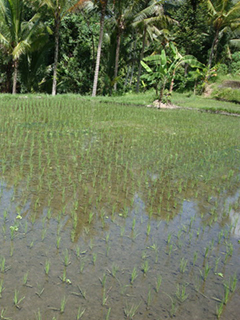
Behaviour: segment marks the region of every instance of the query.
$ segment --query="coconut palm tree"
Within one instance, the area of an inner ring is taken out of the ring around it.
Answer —
[[[38,3],[40,8],[44,6],[46,6],[48,11],[50,13],[54,20],[54,31],[55,45],[54,54],[53,73],[52,94],[54,96],[56,95],[57,91],[57,69],[58,65],[59,43],[59,33],[62,19],[68,12],[70,5],[68,0],[37,0],[36,2]]]
[[[0,0],[0,24],[1,28],[0,37],[0,46],[7,56],[11,56],[13,64],[13,83],[12,92],[14,95],[17,91],[17,83],[18,71],[19,59],[22,55],[31,50],[32,46],[36,45],[36,41],[37,37],[41,37],[43,29],[39,21],[39,15],[35,14],[29,21],[24,21],[24,10],[23,1],[19,0]]]
[[[53,72],[52,95],[55,96],[57,92],[57,69],[58,65],[59,45],[59,39],[60,33],[59,35],[62,20],[66,15],[75,9],[80,7],[84,5],[84,3],[88,1],[86,0],[81,0],[77,1],[71,0],[32,0],[39,5],[39,8],[46,6],[48,11],[53,19],[54,19],[54,32],[55,44],[54,55]]]
[[[80,8],[84,9],[89,12],[97,11],[100,15],[100,28],[98,45],[96,61],[95,68],[93,85],[92,94],[93,98],[95,95],[96,97],[99,72],[101,55],[102,46],[104,30],[105,18],[109,0],[78,0],[75,5],[70,8],[70,12]]]
[[[100,29],[98,46],[97,53],[95,69],[92,94],[93,97],[96,96],[97,91],[97,87],[99,71],[101,55],[102,44],[103,40],[104,27],[106,10],[108,5],[108,0],[97,0],[99,1],[94,1],[98,6],[100,13]]]
[[[233,4],[231,0],[215,0],[217,1],[210,0],[206,0],[208,8],[209,20],[210,25],[214,28],[214,38],[212,44],[208,62],[208,69],[211,69],[213,59],[216,53],[219,40],[224,31],[228,29],[234,30],[239,27],[240,23],[240,3],[239,1]]]
[[[149,38],[153,39],[153,34],[160,33],[159,27],[162,27],[164,18],[167,20],[167,17],[164,16],[163,8],[161,2],[156,0],[148,0],[144,1],[134,0],[133,1],[127,0],[119,0],[115,1],[112,9],[112,24],[115,26],[116,42],[115,65],[114,70],[114,89],[116,92],[117,86],[117,81],[119,65],[119,59],[121,40],[122,36],[126,36],[133,33],[132,30],[137,30],[142,36],[142,48],[140,56],[140,61],[142,60],[145,47],[146,43],[146,39],[149,35]],[[138,82],[138,88],[139,86],[139,82],[141,71],[141,65],[139,61]]]

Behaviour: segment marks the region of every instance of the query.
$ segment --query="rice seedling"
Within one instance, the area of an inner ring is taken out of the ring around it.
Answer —
[[[22,308],[18,305],[25,299],[25,297],[19,298],[19,291],[15,289],[14,297],[13,301],[16,308],[20,309]]]
[[[108,257],[109,256],[109,252],[111,248],[109,244],[108,243],[106,250],[106,256]]]
[[[102,299],[102,305],[105,306],[107,302],[108,298],[108,295],[106,294],[106,290],[107,289],[103,288]]]
[[[147,236],[149,236],[151,231],[151,225],[149,222],[147,225]]]
[[[157,294],[158,293],[162,282],[162,277],[163,276],[159,275],[157,277],[155,291],[156,289]]]
[[[74,293],[77,295],[81,295],[86,301],[86,291],[82,289],[79,285],[77,285],[79,292],[80,293]],[[74,294],[73,292],[72,294]]]
[[[48,260],[46,260],[45,265],[45,274],[48,275],[49,274],[50,266],[50,261]]]
[[[112,265],[111,275],[115,278],[116,278],[116,274],[119,269],[119,267],[115,264]]]
[[[133,304],[129,305],[127,302],[126,305],[124,308],[124,313],[127,318],[131,320],[133,319],[136,314],[137,311],[140,305],[141,304],[135,305],[137,304]]]
[[[132,273],[131,272],[130,282],[132,286],[133,284],[133,283],[137,277],[138,276],[137,272],[136,267],[134,267]]]
[[[63,273],[62,277],[58,277],[63,281],[61,282],[66,282],[67,278],[66,277],[66,267],[64,267],[63,272]]]
[[[173,244],[169,245],[168,251],[168,255],[171,256],[171,252],[172,252],[173,245],[171,245]]]
[[[15,233],[16,232],[18,231],[18,226],[16,225],[12,226],[10,226],[11,240],[13,240]]]
[[[229,300],[230,289],[228,285],[225,284],[224,287],[224,294],[223,303],[226,305]]]
[[[147,298],[147,309],[150,309],[150,306],[152,301],[152,297],[151,288],[149,287]]]
[[[88,222],[90,225],[92,221],[94,216],[94,212],[89,212]]]
[[[5,271],[5,259],[6,258],[2,257],[1,262],[1,273],[4,273]]]
[[[11,320],[11,318],[5,316],[6,310],[5,308],[1,310],[0,319],[3,320]]]
[[[111,309],[110,307],[107,312],[106,318],[104,319],[109,320]]]
[[[77,315],[76,320],[80,320],[85,312],[86,309],[82,309],[80,306],[78,309],[78,311]]]
[[[150,269],[149,264],[147,260],[145,260],[142,265],[142,270],[144,275],[146,276],[146,275],[149,270]]]
[[[134,218],[132,222],[132,230],[134,231],[136,223],[136,219]]]
[[[97,254],[95,253],[93,253],[92,256],[93,265],[95,266],[97,258]]]
[[[42,318],[40,310],[38,308],[38,312],[36,314],[36,320],[42,320]]]
[[[222,301],[219,306],[216,306],[216,315],[219,320],[221,316],[223,311],[224,304]]]
[[[200,273],[202,277],[203,281],[206,281],[208,275],[210,270],[211,270],[211,266],[210,268],[207,261],[207,263],[205,265],[203,272],[200,270]]]
[[[230,286],[229,284],[230,290],[232,293],[235,292],[237,283],[237,277],[235,273],[234,276],[230,278]]]
[[[168,234],[167,240],[167,244],[171,244],[170,243],[172,237],[172,234]]]
[[[104,273],[101,279],[99,276],[99,279],[103,288],[105,288],[106,282],[106,273]]]
[[[187,268],[188,260],[183,257],[180,262],[180,272],[183,273],[185,272]]]
[[[182,303],[188,298],[188,294],[186,294],[186,287],[184,284],[180,290],[180,286],[178,284],[177,287],[176,296],[181,303]]]
[[[209,252],[209,248],[208,245],[205,249],[204,258],[207,258]]]
[[[65,267],[66,267],[71,264],[69,253],[67,249],[65,251],[64,259],[64,263]]]
[[[4,288],[3,284],[3,280],[1,280],[0,283],[0,298],[2,298],[2,294],[5,288]]]
[[[24,274],[23,279],[23,285],[27,286],[25,285],[27,285],[28,277],[28,271]]]
[[[43,241],[44,241],[46,234],[46,230],[47,232],[46,228],[42,230],[42,238],[41,236],[42,240]]]
[[[60,312],[61,314],[64,313],[66,304],[66,297],[64,296],[61,301]]]
[[[193,266],[195,266],[198,256],[198,254],[195,250],[194,255],[193,262]]]

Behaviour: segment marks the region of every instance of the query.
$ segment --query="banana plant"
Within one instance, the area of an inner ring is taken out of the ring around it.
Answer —
[[[171,81],[170,82],[169,94],[171,94],[173,89],[174,81],[176,72],[179,67],[183,65],[187,64],[194,68],[194,67],[199,68],[203,68],[203,65],[199,62],[198,62],[196,58],[190,55],[182,56],[178,51],[176,47],[173,43],[169,43],[169,47],[171,52],[171,60],[167,55],[165,49],[162,49],[160,54],[153,54],[143,59],[141,62],[142,65],[147,72],[147,74],[145,74],[141,77],[149,81],[150,86],[151,85],[155,86],[157,97],[160,90],[159,99],[160,104],[164,97],[164,93],[167,82]]]

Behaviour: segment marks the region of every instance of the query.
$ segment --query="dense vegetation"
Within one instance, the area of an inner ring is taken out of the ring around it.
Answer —
[[[240,72],[239,49],[238,50],[240,23],[240,2],[233,0],[181,0],[177,1],[167,0],[135,1],[125,0],[33,0],[29,1],[19,0],[0,0],[0,88],[1,92],[25,93],[29,92],[58,93],[102,94],[107,95],[129,91],[142,91],[153,86],[163,97],[166,90],[191,90],[202,93],[206,84],[217,75],[231,73],[237,76]],[[149,56],[154,56],[155,61],[149,61]]]

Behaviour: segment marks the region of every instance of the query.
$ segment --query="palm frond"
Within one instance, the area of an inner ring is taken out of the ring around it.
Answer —
[[[30,43],[29,45],[28,41],[24,40],[20,42],[19,42],[15,48],[13,50],[12,55],[14,60],[18,59],[22,54],[26,53],[27,50],[30,49]]]
[[[6,39],[4,35],[0,33],[0,43],[6,48],[11,47],[9,40]]]
[[[212,16],[215,16],[217,13],[217,11],[214,6],[211,0],[206,0],[207,5],[209,14]]]
[[[236,47],[236,48],[240,48],[240,39],[233,39],[231,40],[230,41],[230,45]]]
[[[85,9],[87,11],[92,11],[94,7],[94,3],[90,0],[80,0],[68,9],[70,13],[71,12],[76,12],[74,11]]]

